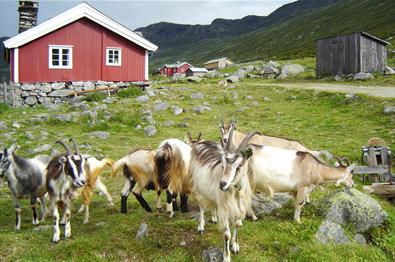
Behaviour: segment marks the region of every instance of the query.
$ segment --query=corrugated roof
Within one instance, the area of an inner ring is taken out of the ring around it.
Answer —
[[[209,71],[205,68],[202,68],[192,67],[188,69],[192,71],[193,72],[197,72],[195,73],[202,72],[207,72]]]
[[[165,67],[172,68],[177,68],[185,64],[187,64],[191,66],[189,63],[185,62],[180,62],[182,63],[167,64],[166,64],[161,68]]]

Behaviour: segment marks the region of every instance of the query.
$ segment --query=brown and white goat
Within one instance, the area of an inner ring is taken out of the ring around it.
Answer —
[[[189,171],[189,166],[191,154],[191,147],[182,141],[177,139],[167,139],[161,143],[156,151],[156,154],[154,159],[156,170],[156,177],[161,191],[162,190],[166,189],[167,199],[166,206],[166,210],[170,215],[170,217],[174,216],[174,210],[177,210],[176,199],[177,195],[180,194],[181,202],[181,212],[188,212],[188,195],[191,190]]]
[[[160,210],[162,206],[161,205],[160,196],[161,192],[155,175],[155,163],[154,158],[157,151],[141,149],[134,149],[126,156],[115,162],[112,166],[111,176],[115,176],[122,167],[126,181],[122,191],[121,206],[121,213],[127,213],[127,200],[131,191],[133,193],[140,204],[148,213],[153,211],[142,195],[142,191],[145,189],[157,190],[157,209]]]
[[[334,182],[337,186],[341,184],[346,185],[346,192],[349,192],[348,188],[353,186],[352,173],[355,164],[350,166],[330,167],[321,162],[314,156],[310,153],[294,150],[289,150],[276,147],[255,145],[249,145],[254,152],[248,163],[251,185],[254,192],[264,191],[268,189],[272,192],[288,192],[294,196],[295,206],[294,219],[299,223],[301,223],[300,217],[301,209],[305,203],[308,192],[318,185],[325,183]]]
[[[65,229],[65,237],[66,239],[71,237],[71,225],[70,221],[71,215],[71,200],[76,190],[84,186],[86,182],[86,175],[84,171],[85,159],[81,154],[73,154],[67,144],[62,141],[57,141],[56,143],[60,144],[66,149],[66,154],[53,157],[47,167],[47,176],[46,185],[48,190],[50,201],[50,207],[53,213],[54,229],[53,242],[58,243],[60,240],[59,217],[58,205],[63,206],[64,207]]]
[[[198,230],[200,233],[204,232],[204,214],[205,210],[217,210],[219,226],[224,231],[224,248],[223,261],[230,261],[230,249],[235,253],[239,253],[240,247],[238,241],[238,230],[251,205],[251,188],[248,176],[248,164],[246,164],[251,154],[251,150],[245,150],[249,139],[255,134],[252,133],[246,137],[235,151],[231,150],[229,142],[225,149],[221,145],[214,142],[208,141],[197,142],[192,144],[192,150],[190,166],[190,171],[192,183],[192,191],[193,197],[197,200],[200,210],[200,216]],[[234,225],[234,232],[232,237],[230,229],[230,225]]]

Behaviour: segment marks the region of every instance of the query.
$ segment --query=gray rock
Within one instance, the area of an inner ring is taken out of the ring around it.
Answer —
[[[150,125],[155,125],[156,123],[156,122],[151,115],[145,115],[147,116],[142,116],[142,120],[145,121]]]
[[[74,81],[73,83],[72,81],[72,86],[77,87],[79,87],[84,86],[84,82],[80,81]]]
[[[185,74],[179,73],[174,73],[173,76],[173,81],[177,81],[185,79]]]
[[[85,111],[81,114],[84,116],[88,116],[90,118],[88,119],[94,120],[98,118],[98,113],[95,111],[91,111],[87,110],[89,111]]]
[[[149,125],[144,128],[144,132],[146,135],[147,136],[153,136],[155,135],[157,131],[155,127],[156,126],[150,125]]]
[[[210,107],[206,106],[197,106],[193,108],[193,112],[200,114],[202,114],[206,111],[211,111],[212,109]]]
[[[360,73],[355,74],[353,77],[354,80],[363,80],[374,79],[374,76],[370,73],[364,73],[360,72]]]
[[[83,102],[79,102],[81,103],[75,103],[73,106],[74,109],[78,109],[82,111],[87,111],[89,109],[89,105]]]
[[[276,78],[279,80],[283,80],[289,77],[287,76],[289,75],[283,74],[285,73],[280,73]]]
[[[35,86],[33,85],[28,84],[24,84],[21,86],[21,90],[26,91],[31,91],[35,89]]]
[[[232,100],[237,100],[238,98],[238,93],[234,91],[231,93],[231,96]]]
[[[231,83],[235,83],[239,82],[239,77],[234,75],[233,75],[231,76],[230,76],[226,78],[227,82]]]
[[[45,84],[41,86],[40,89],[42,92],[48,93],[52,91],[52,88],[50,84]]]
[[[367,244],[367,242],[365,238],[362,234],[356,234],[354,237],[354,241],[359,244],[362,245],[366,246]]]
[[[357,232],[362,233],[371,228],[381,225],[387,219],[387,214],[381,207],[379,203],[368,195],[361,192],[355,189],[351,189],[352,197],[340,189],[327,196],[321,201],[320,205],[325,216],[326,220],[339,224],[351,224],[355,226]]]
[[[50,117],[50,114],[46,113],[41,113],[43,114],[37,114],[33,119],[39,122],[45,122],[49,121]]]
[[[55,119],[62,122],[69,122],[73,120],[73,118],[71,114],[58,114],[60,115],[55,115]]]
[[[57,90],[59,90],[65,88],[65,83],[63,82],[59,82],[61,83],[52,83],[51,85],[52,89]]]
[[[295,100],[298,98],[295,96],[289,96],[288,95],[287,100]]]
[[[38,147],[30,151],[31,154],[36,154],[45,152],[49,151],[53,148],[52,145],[48,144],[44,144],[44,145]]]
[[[388,75],[389,74],[390,75],[395,74],[395,70],[392,68],[388,66],[386,66],[384,70],[384,73]]]
[[[345,234],[344,231],[340,225],[336,223],[326,220],[320,225],[320,226],[318,230],[315,235],[315,238],[319,241],[324,244],[343,244],[350,243],[350,241]]]
[[[235,73],[235,77],[236,76],[240,79],[244,79],[246,75],[246,71],[243,70],[245,69],[240,69]]]
[[[229,77],[231,75],[229,73],[225,73],[224,72],[223,77]]]
[[[192,99],[204,99],[204,95],[202,93],[198,92],[199,93],[192,93],[191,96]]]
[[[144,239],[148,237],[148,225],[144,223],[142,223],[139,228],[136,234],[136,237],[134,237],[138,240]]]
[[[60,89],[62,90],[57,90],[53,91],[47,95],[50,97],[65,97],[70,95],[70,90],[68,89]]]
[[[224,76],[219,72],[215,70],[212,71],[210,71],[205,74],[205,77],[210,79],[215,78],[219,78]]]
[[[149,97],[145,95],[143,95],[138,97],[137,96],[136,101],[141,103],[145,103],[149,101]]]
[[[151,90],[147,90],[145,93],[150,97],[151,97],[155,96],[155,92]]]
[[[108,97],[104,99],[103,102],[107,104],[111,104],[115,102],[116,100],[116,98],[112,97]]]
[[[279,69],[273,66],[267,65],[263,68],[263,72],[262,70],[261,74],[270,75],[278,75],[280,71],[279,70]]]
[[[19,129],[21,127],[19,123],[14,121],[12,124],[12,126]]]
[[[196,76],[191,76],[187,77],[187,80],[190,82],[197,82],[198,83],[202,81],[202,79],[200,77]]]
[[[94,90],[95,88],[95,84],[91,82],[84,82],[83,89],[84,90]]]
[[[295,76],[300,74],[304,72],[304,67],[298,64],[290,64],[283,66],[281,69],[281,73],[290,76]]]
[[[171,109],[174,115],[178,115],[182,113],[184,110],[177,106],[172,106]]]
[[[90,137],[94,137],[104,140],[108,139],[110,137],[110,133],[105,131],[94,131],[96,132],[91,132],[90,135]]]
[[[252,74],[251,74],[247,74],[246,77],[252,79],[262,78],[258,75]]]
[[[275,67],[276,68],[280,67],[280,64],[274,61],[270,60],[266,65],[267,66]]]
[[[37,104],[38,100],[36,96],[28,96],[25,100],[25,104],[27,104],[31,106]]]
[[[155,103],[153,107],[153,110],[156,111],[163,111],[167,110],[168,106],[168,104],[164,102],[157,102],[159,103]]]
[[[334,81],[342,81],[343,79],[343,77],[339,75],[335,75],[334,79],[336,80]]]
[[[264,76],[268,79],[275,79],[276,78],[276,74],[267,74]]]
[[[1,121],[0,122],[0,130],[6,130],[7,128],[7,124],[5,122]]]
[[[217,248],[211,248],[202,252],[203,261],[208,262],[222,262],[223,260],[223,250],[220,250],[222,249],[215,247]]]
[[[250,65],[246,66],[245,66],[241,68],[244,72],[249,73],[253,72],[254,70],[254,66]]]
[[[385,106],[384,109],[384,114],[390,115],[391,114],[395,114],[395,106]]]
[[[25,135],[27,138],[33,140],[34,138],[33,134],[30,132],[26,132]]]
[[[189,126],[189,124],[185,122],[180,122],[182,123],[179,123],[178,122],[177,127],[184,128],[190,127]]]
[[[275,210],[282,208],[292,197],[287,193],[275,193],[273,197],[274,198],[266,197],[268,196],[257,195],[252,197],[252,207],[254,211],[254,213],[258,216],[271,213]]]
[[[59,106],[60,104],[56,102],[56,100],[54,100],[54,103],[55,103],[57,104],[50,103],[48,103],[44,104],[45,107],[50,110],[58,110],[59,108]]]
[[[352,99],[356,99],[359,97],[355,94],[347,94],[346,93],[345,98]]]
[[[137,124],[135,128],[135,130],[139,130],[142,129],[142,126],[138,124]]]
[[[167,121],[163,123],[164,126],[169,127],[174,126],[174,122],[172,121]]]

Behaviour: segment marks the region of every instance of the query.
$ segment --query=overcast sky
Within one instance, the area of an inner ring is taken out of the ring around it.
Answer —
[[[132,29],[163,21],[186,24],[210,24],[213,19],[218,18],[228,18],[232,19],[241,18],[247,15],[268,15],[279,7],[287,3],[293,2],[296,0],[247,0],[243,1],[229,0],[196,1],[190,0],[166,1],[162,0],[150,1],[141,1],[131,0],[127,1],[111,0],[89,0],[84,2],[86,2],[103,12],[122,24]],[[0,0],[0,36],[13,36],[17,34],[18,13],[17,12],[18,0]],[[39,0],[39,4],[38,23],[44,21],[82,2],[77,0],[62,1],[56,0]]]

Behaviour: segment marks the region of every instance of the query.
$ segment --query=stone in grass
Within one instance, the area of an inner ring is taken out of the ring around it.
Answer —
[[[4,130],[7,129],[7,124],[5,122],[1,121],[0,122],[0,130]]]
[[[137,96],[136,101],[141,103],[145,103],[149,101],[149,97],[145,95],[143,95],[138,97]]]
[[[44,145],[38,147],[30,151],[31,154],[36,154],[48,151],[52,149],[52,145],[48,144],[44,144]]]
[[[168,106],[168,104],[164,102],[160,102],[156,103],[153,107],[153,110],[156,111],[163,111],[167,110]]]
[[[178,115],[182,113],[183,111],[184,110],[177,106],[172,106],[172,108],[171,109],[174,115]]]
[[[350,241],[345,234],[344,231],[340,225],[336,223],[326,220],[320,225],[320,226],[318,230],[315,235],[316,239],[322,243],[325,244],[345,244],[350,242]]]
[[[109,132],[101,131],[94,131],[96,132],[91,132],[90,135],[92,137],[94,137],[104,140],[108,139],[110,137],[110,133]]]
[[[203,99],[204,97],[204,95],[203,94],[199,92],[200,93],[192,93],[191,96],[192,99]]]
[[[354,241],[359,244],[365,246],[367,245],[367,242],[365,238],[362,234],[356,234],[354,237]]]
[[[58,114],[60,115],[56,115],[55,118],[57,120],[61,122],[69,122],[73,120],[73,119],[71,114]]]
[[[219,248],[211,248],[207,250],[204,250],[202,253],[203,261],[208,262],[222,262],[223,260],[223,250],[222,250]]]
[[[172,121],[167,121],[163,123],[164,126],[169,127],[174,126],[174,122]]]
[[[146,126],[144,129],[144,133],[148,136],[153,136],[155,135],[157,131],[155,127],[156,126],[150,125]]]
[[[384,114],[389,114],[387,115],[391,114],[395,114],[395,106],[385,106],[384,109]]]
[[[148,225],[144,223],[142,223],[139,228],[136,234],[136,240],[140,240],[145,239],[148,237]]]

